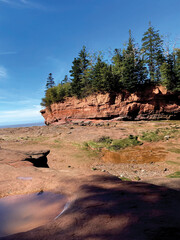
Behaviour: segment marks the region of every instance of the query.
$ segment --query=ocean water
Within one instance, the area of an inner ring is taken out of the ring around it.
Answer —
[[[1,126],[0,124],[0,128],[14,128],[25,127],[40,126],[44,126],[45,125],[44,122],[41,122],[37,123],[27,123],[21,124],[7,125],[3,125]]]

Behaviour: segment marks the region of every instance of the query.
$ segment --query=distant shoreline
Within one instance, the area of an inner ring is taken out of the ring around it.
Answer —
[[[38,123],[31,123],[17,124],[7,125],[3,125],[1,126],[0,124],[0,129],[5,128],[16,128],[25,127],[40,126],[45,126],[44,122],[40,122]]]

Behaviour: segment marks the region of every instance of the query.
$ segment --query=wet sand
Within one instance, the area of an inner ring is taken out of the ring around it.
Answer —
[[[66,197],[59,194],[48,192],[41,192],[37,193],[22,195],[16,195],[3,198],[0,199],[0,237],[2,237],[20,232],[24,232],[43,225],[48,223],[48,222],[52,221],[62,212],[65,205],[67,201]]]

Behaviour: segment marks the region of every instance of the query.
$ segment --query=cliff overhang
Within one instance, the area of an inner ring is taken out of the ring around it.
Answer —
[[[45,120],[45,124],[56,124],[74,121],[79,120],[114,120],[118,121],[123,120],[163,120],[180,119],[180,97],[179,93],[173,93],[169,91],[163,86],[153,86],[142,91],[138,91],[134,93],[130,93],[126,91],[122,91],[121,93],[98,93],[94,94],[82,99],[78,99],[74,97],[68,98],[63,102],[53,103],[48,109],[48,107],[40,111]]]

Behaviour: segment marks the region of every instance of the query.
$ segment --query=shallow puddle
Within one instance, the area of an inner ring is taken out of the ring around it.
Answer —
[[[0,237],[14,234],[20,232],[24,232],[43,225],[56,218],[63,210],[67,201],[66,197],[62,195],[49,192],[41,192],[37,193],[24,195],[19,195],[6,197],[0,199]]]
[[[167,153],[163,148],[157,147],[143,146],[140,146],[131,148],[127,149],[124,149],[117,152],[112,152],[108,150],[104,150],[102,151],[103,157],[102,155],[102,160],[106,162],[114,163],[118,164],[119,163],[131,163],[135,164],[150,163],[164,161]]]

